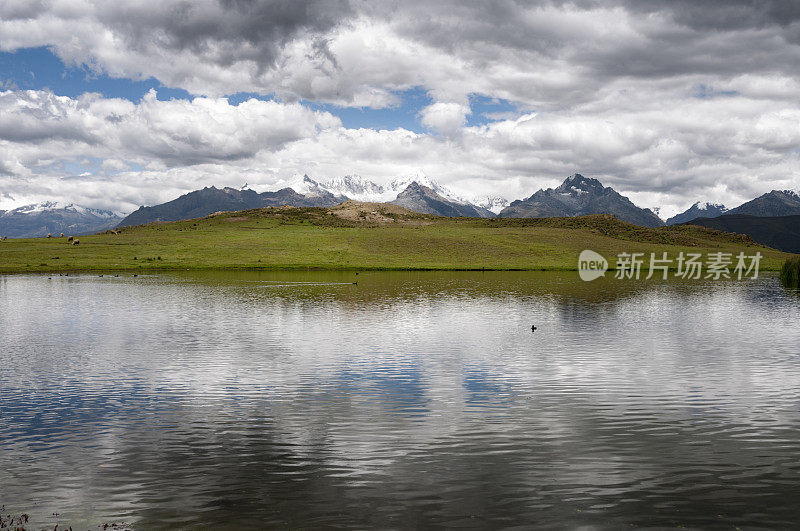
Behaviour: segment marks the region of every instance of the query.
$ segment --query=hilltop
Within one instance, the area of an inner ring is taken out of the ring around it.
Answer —
[[[612,259],[620,252],[705,252],[720,251],[764,254],[763,269],[778,269],[788,255],[753,243],[750,238],[692,226],[648,228],[636,226],[607,215],[560,218],[449,218],[417,213],[396,205],[349,201],[332,208],[273,207],[218,213],[201,218],[172,222],[157,222],[80,238],[80,245],[69,245],[63,238],[6,240],[0,243],[0,272],[246,268],[285,269],[321,268],[326,269],[476,269],[575,270],[579,251],[590,248]]]

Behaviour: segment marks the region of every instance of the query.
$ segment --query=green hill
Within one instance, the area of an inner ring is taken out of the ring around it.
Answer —
[[[396,205],[349,202],[333,208],[305,208],[279,207],[213,214],[204,218],[130,227],[91,236],[81,236],[79,245],[68,244],[66,238],[6,240],[0,243],[0,272],[70,271],[87,270],[107,271],[122,270],[247,268],[280,269],[473,269],[576,270],[578,253],[585,248],[604,254],[613,267],[616,255],[622,252],[665,252],[676,257],[678,252],[762,252],[762,269],[778,270],[789,255],[756,244],[747,237],[693,226],[646,228],[628,224],[610,216],[600,215],[569,218],[507,219],[446,218],[414,213]]]

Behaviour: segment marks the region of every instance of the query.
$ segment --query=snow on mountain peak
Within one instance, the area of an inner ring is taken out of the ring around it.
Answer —
[[[431,189],[437,194],[450,201],[463,204],[469,203],[468,201],[452,192],[447,188],[438,184],[427,176],[421,169],[410,175],[392,180],[387,187],[387,196],[390,190],[395,196],[387,200],[396,199],[396,195],[406,189],[412,182],[416,182],[420,185]]]
[[[383,201],[385,191],[383,187],[370,180],[357,175],[347,175],[340,177],[336,177],[328,180],[321,184],[324,188],[335,195],[345,196],[358,201],[377,202]]]
[[[486,209],[496,214],[500,212],[510,204],[509,200],[503,197],[495,196],[481,196],[473,199],[472,203],[478,206]]]
[[[297,193],[311,197],[318,197],[328,191],[320,183],[310,178],[307,174],[301,175],[303,176],[297,175],[286,185],[280,188],[288,187],[292,189]]]
[[[304,175],[297,174],[289,181],[280,181],[276,184],[281,188],[290,187],[297,193],[310,196],[317,196],[325,192],[329,192],[335,196],[368,202],[391,202],[412,183],[416,182],[420,185],[431,189],[437,194],[450,201],[463,204],[470,204],[469,201],[457,195],[447,188],[440,185],[425,174],[421,169],[411,174],[397,178],[383,186],[359,175],[353,174],[332,178],[320,183]]]
[[[19,207],[9,212],[14,212],[26,214],[30,214],[47,211],[54,210],[67,209],[75,205],[56,201],[46,201],[40,203],[32,204]]]
[[[700,211],[706,211],[710,209],[716,211],[718,210],[724,212],[728,210],[724,205],[709,202],[698,202],[693,205],[693,207]]]
[[[579,195],[589,193],[592,191],[598,192],[605,188],[597,179],[587,178],[580,174],[575,174],[566,178],[560,186],[555,189],[555,191],[563,195]]]
[[[58,211],[72,212],[83,215],[90,215],[99,218],[105,219],[114,217],[118,214],[110,211],[85,207],[71,203],[66,203],[59,201],[44,201],[44,202],[26,205],[4,212],[3,216],[26,215],[30,215],[39,214],[47,212]]]

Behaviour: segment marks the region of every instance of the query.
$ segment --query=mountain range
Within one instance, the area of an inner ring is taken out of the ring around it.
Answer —
[[[459,197],[451,191],[428,177],[424,172],[419,171],[411,175],[392,180],[385,186],[379,185],[368,179],[354,175],[350,175],[332,179],[320,184],[320,186],[334,194],[358,201],[369,202],[390,202],[396,199],[400,193],[406,190],[411,183],[416,183],[430,190],[438,196],[449,202],[464,204],[469,203],[466,199]],[[293,184],[292,188],[297,189]]]
[[[577,173],[569,177],[558,187],[539,190],[527,198],[511,202],[500,196],[484,196],[471,201],[460,197],[419,172],[381,185],[357,175],[347,175],[319,183],[305,175],[287,183],[277,191],[258,192],[245,187],[241,189],[208,187],[185,194],[173,200],[158,205],[141,207],[123,219],[113,212],[82,207],[77,205],[48,202],[0,212],[0,236],[19,237],[33,237],[64,232],[75,235],[97,232],[116,226],[126,226],[201,217],[221,211],[232,211],[273,206],[329,207],[351,199],[358,201],[392,203],[418,212],[444,216],[489,217],[567,217],[591,214],[611,214],[622,220],[641,226],[654,227],[665,224],[653,210],[638,207],[627,198],[596,180]],[[800,215],[800,197],[795,192],[774,190],[729,211],[723,205],[697,202],[685,211],[666,220],[668,225],[697,221],[710,227],[712,222],[698,221],[731,216],[715,225],[748,234],[746,224],[760,226],[750,237],[767,244],[764,235],[769,227],[775,228],[777,222],[761,223],[750,219]]]
[[[230,211],[286,205],[298,207],[329,207],[350,199],[368,202],[390,202],[423,213],[447,216],[493,217],[493,213],[459,197],[421,173],[397,179],[384,186],[358,176],[345,176],[320,183],[305,175],[277,191],[258,192],[248,189],[221,188],[209,187],[186,194],[166,203],[149,207],[143,206],[121,221],[120,226],[136,225],[153,222],[168,221],[201,217],[220,211]]]
[[[300,193],[294,189],[288,187],[272,192],[259,193],[250,189],[240,190],[228,187],[224,188],[208,187],[185,194],[171,201],[151,207],[142,206],[121,221],[118,226],[131,226],[154,222],[174,221],[202,217],[221,211],[232,211],[286,205],[301,207],[328,207],[344,202],[347,198],[335,195],[319,186],[316,182],[305,176],[300,184],[306,193]]]
[[[573,216],[598,213],[611,214],[625,221],[650,227],[662,225],[662,221],[651,210],[638,208],[628,199],[610,188],[604,187],[599,181],[576,174],[566,179],[559,188],[540,191],[523,201],[516,201],[506,206],[502,198],[487,196],[485,206],[478,205],[458,196],[420,172],[413,175],[393,180],[384,187],[359,176],[344,176],[320,184],[306,175],[276,192],[258,193],[252,190],[220,189],[212,187],[186,194],[170,202],[150,207],[141,207],[123,220],[119,226],[135,225],[158,221],[170,221],[204,216],[218,211],[257,208],[282,205],[328,207],[349,199],[368,202],[385,202],[401,206],[417,212],[450,217],[518,217]]]
[[[112,211],[88,208],[73,204],[67,204],[56,202],[44,202],[36,204],[23,206],[9,211],[0,211],[0,236],[6,236],[10,238],[42,237],[48,234],[58,235],[62,233],[73,235],[94,234],[114,227],[123,219]]]
[[[754,241],[785,252],[800,253],[800,197],[796,192],[789,190],[774,190],[732,209],[719,213],[714,209],[689,209],[689,215],[683,216],[679,223],[697,225],[722,231],[749,235]]]
[[[697,202],[685,211],[667,220],[666,225],[684,224],[698,218],[714,218],[721,216],[741,215],[755,217],[774,217],[800,215],[800,195],[791,190],[773,190],[730,210],[721,204],[703,203]]]

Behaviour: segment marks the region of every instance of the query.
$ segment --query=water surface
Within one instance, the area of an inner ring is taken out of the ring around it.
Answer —
[[[580,282],[574,273],[264,273],[244,272],[109,276],[0,276],[0,504],[9,512],[30,513],[36,527],[70,524],[77,530],[116,521],[137,528],[371,527],[406,528],[425,526],[490,527],[514,526],[616,528],[624,526],[720,528],[793,527],[800,518],[797,496],[800,472],[800,298],[782,289],[774,277],[744,282]]]

